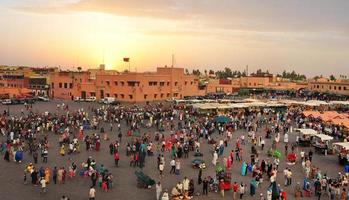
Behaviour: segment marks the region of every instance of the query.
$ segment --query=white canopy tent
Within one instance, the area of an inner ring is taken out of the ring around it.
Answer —
[[[339,142],[331,144],[334,146],[338,146],[345,149],[345,150],[349,150],[349,142]]]
[[[349,106],[349,101],[330,101],[330,104],[333,105],[345,105]]]
[[[320,139],[322,141],[328,141],[333,140],[333,137],[328,135],[322,134],[318,134],[314,135],[315,137]]]
[[[300,132],[304,135],[317,135],[318,133],[316,130],[312,129],[294,129],[299,132]]]

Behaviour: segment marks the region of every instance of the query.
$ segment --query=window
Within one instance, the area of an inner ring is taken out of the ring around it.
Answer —
[[[167,86],[171,85],[170,84],[170,82],[167,82]]]
[[[324,88],[323,84],[322,87],[321,85],[322,89]]]
[[[114,96],[116,98],[118,98],[118,94],[115,93]]]
[[[174,97],[178,97],[178,93],[174,93]]]
[[[347,89],[344,85],[343,90],[347,90]]]
[[[154,94],[154,99],[158,98],[157,97],[157,94]]]
[[[136,82],[134,81],[128,81],[127,83],[129,84],[127,85],[133,87],[136,86]]]
[[[124,99],[124,94],[121,94],[121,98]]]
[[[178,84],[178,82],[175,82],[175,86],[179,85]]]
[[[187,85],[187,81],[185,81],[185,85]]]
[[[53,90],[54,88],[54,83],[52,81],[51,86]]]
[[[165,82],[160,82],[160,86],[164,86],[165,84]]]
[[[171,97],[170,96],[170,93],[167,93],[167,98]]]
[[[59,88],[62,88],[62,83],[59,83]]]
[[[96,93],[94,92],[90,92],[90,96],[93,97],[97,96],[96,95]]]
[[[144,99],[147,99],[147,94],[144,94]]]
[[[106,81],[106,83],[109,87],[110,85],[110,81]]]
[[[124,84],[124,81],[121,81],[121,86],[124,86],[125,82]]]
[[[66,83],[64,83],[64,88],[68,88],[68,84]]]
[[[132,99],[133,99],[133,95],[129,95],[129,98]]]
[[[161,96],[162,99],[164,96],[163,92],[160,96]]]
[[[341,90],[342,89],[340,85],[338,88],[338,90]]]
[[[319,85],[317,85],[317,89],[319,89]]]
[[[118,86],[118,82],[116,81],[114,81],[115,86]]]
[[[332,88],[330,85],[329,87],[330,91]]]
[[[73,87],[73,83],[69,83],[69,88],[72,89]]]
[[[110,94],[108,93],[105,94],[107,95],[105,96],[110,97]]]
[[[150,86],[157,86],[157,82],[155,81],[149,81],[148,84]]]
[[[336,88],[338,87],[334,86],[334,90],[338,89]]]
[[[193,85],[193,81],[191,81],[191,85]]]

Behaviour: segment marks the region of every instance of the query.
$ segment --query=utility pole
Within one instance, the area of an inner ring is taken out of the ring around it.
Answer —
[[[248,64],[246,67],[246,85],[248,88]]]
[[[173,69],[174,65],[174,54],[172,54],[172,64],[171,66]]]

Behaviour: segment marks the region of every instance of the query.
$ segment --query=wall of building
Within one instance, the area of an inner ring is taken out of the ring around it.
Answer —
[[[227,93],[233,93],[238,91],[240,87],[240,83],[239,80],[233,80],[228,83],[224,84],[225,83],[220,82],[220,80],[210,80],[206,87],[206,93],[222,93],[220,92]]]
[[[185,96],[191,96],[204,94],[204,91],[199,91],[198,86],[198,77],[191,75],[184,75],[184,68],[158,68],[156,72],[137,73],[133,72],[117,73],[115,71],[101,70],[94,70],[90,72],[56,72],[50,76],[51,84],[51,96],[54,98],[65,99],[69,100],[78,97],[86,98],[92,96],[98,97],[96,99],[101,99],[105,97],[115,97],[118,101],[138,102],[164,100],[174,98],[182,98]]]
[[[326,81],[313,81],[309,83],[309,87],[308,88],[313,91],[321,92],[325,92],[338,94],[345,95],[349,95],[349,82],[341,81],[334,82]]]

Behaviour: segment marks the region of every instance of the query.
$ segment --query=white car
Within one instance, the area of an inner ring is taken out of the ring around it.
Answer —
[[[12,103],[11,99],[4,99],[3,101],[2,99],[2,104],[7,105],[8,105]]]
[[[97,100],[96,97],[92,96],[91,97],[87,97],[86,100],[88,102],[95,102]]]
[[[39,95],[38,100],[46,102],[50,101],[49,100],[49,98],[44,96],[40,96]]]
[[[74,100],[76,102],[80,102],[84,100],[80,97],[75,97]]]

